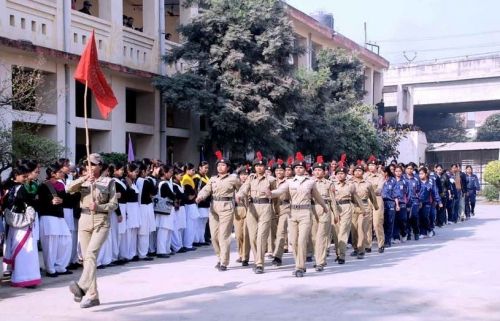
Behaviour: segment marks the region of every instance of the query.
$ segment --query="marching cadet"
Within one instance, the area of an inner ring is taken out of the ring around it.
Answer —
[[[357,165],[354,171],[354,175],[352,183],[355,188],[355,193],[359,199],[360,202],[355,206],[352,218],[351,234],[352,238],[352,242],[354,250],[350,255],[363,260],[365,253],[365,249],[371,247],[366,237],[369,231],[370,225],[370,218],[374,209],[378,211],[378,205],[373,187],[368,181],[364,179],[364,166],[360,165]],[[337,195],[340,195],[340,190],[337,190]],[[369,204],[373,204],[374,208]]]
[[[359,208],[362,204],[356,192],[355,186],[351,182],[347,181],[347,177],[349,170],[345,167],[337,167],[336,172],[336,181],[333,186],[335,191],[335,204],[339,206],[338,213],[334,218],[334,225],[336,238],[334,239],[336,248],[337,260],[338,264],[345,264],[345,259],[346,247],[351,229],[351,226],[354,208],[353,203]]]
[[[274,259],[273,254],[275,249],[275,245],[277,229],[278,220],[277,213],[274,207],[274,203],[272,203],[273,205],[273,210],[274,214],[271,220],[271,225],[265,252],[269,258]],[[269,176],[274,178],[274,171],[275,163],[272,159],[268,161],[266,168],[265,175]]]
[[[261,153],[257,152],[256,158],[253,163],[255,173],[250,174],[246,181],[241,187],[236,195],[236,201],[238,202],[242,199],[249,198],[249,203],[246,218],[252,252],[255,262],[254,272],[261,275],[264,271],[265,252],[271,227],[271,222],[274,215],[271,198],[267,197],[268,192],[276,188],[276,181],[274,177],[265,175],[266,167]]]
[[[382,191],[382,196],[384,203],[384,232],[386,237],[384,247],[392,247],[392,236],[393,234],[396,211],[400,211],[399,201],[403,198],[403,194],[401,189],[395,178],[390,166],[386,166],[383,170],[385,180]]]
[[[372,229],[374,229],[377,240],[379,253],[383,253],[384,251],[385,236],[384,235],[384,205],[382,197],[382,189],[385,182],[384,176],[378,171],[377,161],[373,154],[369,159],[367,163],[369,172],[365,175],[365,179],[372,184],[375,191],[377,202],[376,207],[373,203],[373,207],[378,209],[374,210],[371,218],[367,236],[367,239],[369,246],[366,250],[368,253],[371,252],[371,248],[373,235]]]
[[[474,210],[475,209],[476,197],[477,192],[480,191],[480,182],[477,175],[473,174],[473,170],[471,165],[466,165],[466,183],[467,191],[465,195],[465,214],[467,219],[470,219],[470,217],[475,215]]]
[[[242,266],[249,266],[250,242],[247,224],[246,221],[248,203],[248,199],[240,199],[236,204],[236,212],[234,220],[235,236],[237,243],[239,258],[235,261],[242,264]],[[251,173],[249,168],[245,166],[246,167],[241,167],[237,173],[241,184],[243,185]]]
[[[277,198],[288,192],[291,198],[291,213],[289,221],[289,235],[293,251],[295,262],[295,270],[292,274],[297,277],[302,277],[306,271],[306,265],[307,245],[311,230],[312,224],[311,211],[312,207],[311,202],[313,198],[316,203],[323,207],[324,211],[329,214],[329,210],[317,188],[315,180],[309,177],[305,176],[306,163],[302,154],[298,152],[293,166],[295,174],[294,178],[286,181],[285,183],[281,184],[279,188],[273,191],[268,191],[268,196]]]
[[[222,153],[218,150],[216,153],[217,159],[216,163],[218,175],[210,178],[209,182],[199,193],[196,202],[199,203],[210,196],[212,196],[212,202],[210,210],[209,222],[212,239],[212,243],[216,254],[218,258],[218,262],[215,267],[221,271],[226,271],[229,263],[230,255],[231,234],[233,226],[233,221],[235,212],[234,201],[234,193],[240,188],[241,184],[237,177],[229,174],[230,167],[230,163],[228,159],[223,158]]]
[[[293,156],[289,156],[291,157],[288,157],[287,162],[285,169],[285,176],[288,180],[289,179],[294,177],[293,163],[294,161]]]
[[[315,267],[316,271],[321,272],[326,265],[327,252],[330,243],[331,227],[332,218],[331,217],[332,208],[334,209],[335,217],[338,217],[339,213],[337,213],[336,206],[332,206],[332,201],[335,201],[335,197],[333,183],[325,178],[326,174],[327,165],[325,164],[322,156],[318,156],[316,161],[313,165],[313,173],[315,177],[316,186],[322,198],[329,208],[326,212],[320,204],[313,203],[312,211],[313,215],[312,230],[312,240],[314,247]]]
[[[91,171],[85,176],[73,181],[68,187],[68,192],[72,193],[81,192],[81,203],[82,213],[79,223],[79,235],[80,244],[83,256],[83,271],[78,282],[73,282],[69,287],[74,296],[74,302],[82,302],[83,296],[87,295],[87,300],[81,303],[81,308],[89,308],[100,304],[97,288],[96,271],[96,262],[97,256],[101,247],[106,240],[108,235],[110,225],[109,216],[109,212],[114,210],[118,207],[118,203],[115,191],[115,183],[110,177],[101,176],[102,163],[100,154],[89,154],[89,162],[91,165]]]
[[[282,258],[285,248],[287,241],[287,222],[291,212],[290,207],[290,196],[288,192],[286,192],[277,199],[275,203],[275,211],[277,218],[277,226],[276,239],[274,251],[272,264],[276,266],[281,266],[282,262]],[[274,170],[276,178],[276,189],[287,181],[287,177],[285,175],[286,167],[287,167],[281,159],[278,159]]]

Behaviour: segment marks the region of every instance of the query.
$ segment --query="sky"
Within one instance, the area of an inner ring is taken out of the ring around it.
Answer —
[[[452,59],[467,56],[471,57],[490,54],[500,54],[500,0],[344,0],[285,0],[291,5],[308,14],[319,10],[333,14],[335,21],[335,30],[360,44],[364,44],[364,22],[367,23],[367,41],[380,45],[380,54],[394,65],[411,61],[415,63],[440,59]]]

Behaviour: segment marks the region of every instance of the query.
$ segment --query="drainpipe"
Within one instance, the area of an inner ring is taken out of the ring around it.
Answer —
[[[70,106],[70,92],[69,94],[71,77],[70,76],[70,67],[68,63],[65,63],[64,66],[65,88],[64,92],[65,102],[65,114],[64,118],[65,134],[65,157],[70,159],[71,149],[68,145],[69,141],[71,127],[70,116],[71,109]],[[63,9],[63,52],[69,52],[69,45],[68,40],[70,28],[71,20],[71,11],[71,7],[68,8],[71,2],[67,1],[62,1]]]

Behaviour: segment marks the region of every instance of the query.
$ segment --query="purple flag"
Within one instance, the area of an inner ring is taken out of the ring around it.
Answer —
[[[135,160],[134,149],[133,151],[133,146],[130,134],[129,133],[128,148],[128,162],[132,162]]]

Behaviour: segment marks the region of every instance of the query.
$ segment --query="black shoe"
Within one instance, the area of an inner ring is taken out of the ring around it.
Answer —
[[[237,259],[236,262],[237,263],[242,263],[242,261],[243,261],[241,257]]]
[[[407,241],[411,241],[411,236],[412,235],[408,234],[407,239]]]
[[[338,255],[334,261],[337,262],[338,262],[339,259]]]
[[[170,257],[168,254],[157,254],[157,258],[165,258],[163,259],[167,258],[171,258]]]
[[[264,272],[264,270],[262,266],[257,266],[254,270],[255,274],[263,274]]]
[[[372,249],[370,248],[365,248],[365,252],[367,253],[371,253],[372,251]]]
[[[350,256],[353,257],[354,257],[358,256],[358,252],[356,251],[352,251],[354,252],[351,252]]]
[[[183,247],[178,251],[176,252],[179,253],[186,253],[187,251],[188,250],[184,247]]]
[[[279,257],[274,257],[273,262],[272,260],[272,265],[277,266],[281,266],[282,264],[282,259],[278,258]]]
[[[57,272],[53,273],[46,272],[45,274],[47,278],[48,277],[54,278],[59,276],[59,274]]]
[[[419,236],[417,233],[414,237],[415,241],[418,241],[419,240]]]
[[[72,264],[68,265],[67,269],[70,270],[77,270],[80,266],[79,264],[75,263],[70,263]]]
[[[185,248],[186,252],[194,251],[198,250],[194,247],[190,247],[192,248]]]
[[[322,272],[324,270],[324,266],[322,265],[317,265],[315,268],[316,271],[318,272]]]
[[[149,257],[154,257],[158,254],[155,252],[148,252],[147,255]]]
[[[138,262],[139,261],[139,257],[137,256],[135,256],[129,261],[134,262]]]
[[[242,266],[249,266],[249,261],[248,260],[244,260],[240,263],[242,263]]]
[[[81,303],[80,307],[83,308],[88,308],[100,305],[100,303],[99,299],[95,299],[93,300],[87,300]]]
[[[57,272],[59,276],[60,275],[69,275],[73,274],[73,272],[68,270],[64,271],[66,272]]]
[[[384,246],[384,248],[389,248],[393,245],[390,243],[385,243]]]
[[[364,259],[365,253],[359,253],[358,252],[357,259]]]
[[[85,296],[85,292],[81,289],[77,283],[78,282],[72,282],[71,284],[70,282],[69,288],[70,292],[74,295],[74,301],[77,302],[77,303],[82,301],[83,296]]]
[[[207,242],[209,241],[202,243],[200,243],[204,246],[208,246],[211,245],[211,242]]]
[[[289,252],[288,249],[283,249],[285,250],[282,252],[287,253]]]
[[[127,261],[122,259],[120,259],[114,262],[116,266],[117,265],[123,265],[127,263]]]
[[[339,258],[337,262],[339,262],[337,263],[341,265],[345,264],[345,259],[343,259]]]
[[[381,246],[378,250],[379,253],[384,253],[385,249],[384,245],[382,248]]]
[[[215,269],[219,269],[221,265],[219,261],[215,266]]]
[[[313,261],[312,257],[308,256],[306,259],[306,262],[313,262]]]
[[[152,261],[155,259],[152,257],[147,257],[146,255],[146,257],[139,259],[142,261]]]
[[[97,266],[97,269],[102,270],[100,269],[104,269],[107,267],[104,265],[101,265]]]
[[[470,215],[475,216],[475,213],[473,212],[470,213],[472,214]]]
[[[304,271],[300,269],[297,270],[293,272],[293,276],[300,278],[304,276]]]
[[[220,265],[219,270],[220,271],[227,271],[227,267],[223,265]]]
[[[202,245],[200,243],[196,242],[195,241],[192,245],[195,247],[199,247]]]

